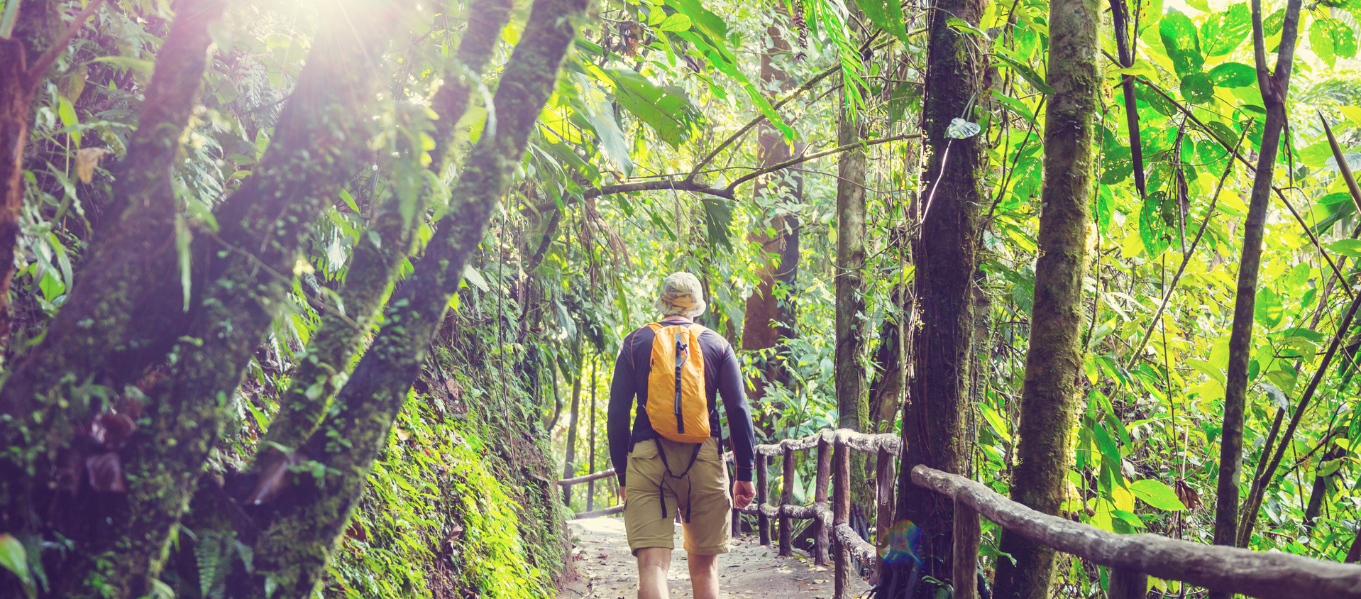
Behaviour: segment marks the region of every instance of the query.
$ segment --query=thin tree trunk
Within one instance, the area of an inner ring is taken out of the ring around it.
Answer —
[[[864,432],[870,425],[868,397],[865,391],[865,376],[861,361],[864,345],[865,320],[863,290],[866,226],[866,193],[865,188],[867,157],[864,148],[856,148],[841,154],[838,160],[837,197],[837,252],[834,275],[836,304],[835,329],[835,382],[838,411],[838,427]],[[856,452],[851,455],[850,465],[853,488],[850,497],[854,505],[865,508],[874,504],[874,487],[867,473],[868,454]],[[863,107],[852,114],[853,107],[847,106],[844,93],[839,118],[838,147],[859,143],[865,129]],[[851,8],[852,21],[862,17],[859,8]],[[852,81],[843,81],[843,85],[853,85]]]
[[[1094,120],[1098,107],[1101,79],[1097,64],[1101,12],[1098,0],[1051,0],[1049,17],[1050,31],[1048,82],[1056,93],[1051,96],[1045,116],[1044,147],[1044,171],[1033,304],[1021,404],[1017,466],[1011,480],[1011,499],[1042,512],[1057,516],[1064,498],[1066,477],[1073,458],[1082,368],[1083,281],[1086,269],[1094,166],[1099,143]],[[999,547],[1015,560],[997,560],[996,597],[1008,599],[1043,599],[1049,596],[1055,551],[1004,529]]]
[[[10,286],[15,272],[15,259],[20,229],[20,218],[23,208],[22,164],[34,95],[43,77],[79,30],[102,4],[102,0],[91,0],[75,17],[65,31],[51,40],[42,39],[51,35],[61,23],[56,2],[30,2],[21,7],[14,37],[0,38],[0,149],[0,220],[0,351],[5,348],[12,326],[9,301]],[[36,44],[43,41],[50,41],[39,55]]]
[[[964,472],[964,416],[968,410],[969,364],[972,358],[973,316],[973,283],[980,237],[979,217],[983,199],[981,184],[986,162],[982,138],[948,139],[944,133],[954,117],[976,120],[975,102],[982,93],[985,62],[975,59],[977,41],[948,24],[948,19],[958,18],[976,27],[986,7],[986,0],[937,0],[933,5],[928,28],[929,44],[924,99],[924,147],[929,153],[921,185],[923,197],[918,204],[919,233],[914,242],[915,288],[921,325],[913,331],[913,375],[910,382],[911,401],[903,416],[903,436],[906,447],[900,469],[895,514],[897,520],[912,520],[922,531],[923,574],[942,580],[950,580],[953,563],[953,502],[913,484],[909,472],[918,464],[953,473]],[[909,560],[889,565],[879,587],[905,594],[913,563]],[[917,585],[916,597],[932,597],[936,591],[925,583]]]
[[[1269,72],[1262,18],[1261,0],[1252,0],[1252,11],[1255,61],[1259,86],[1267,111],[1259,157],[1242,236],[1243,241],[1229,349],[1221,442],[1215,523],[1213,542],[1220,545],[1234,545],[1238,537],[1239,488],[1242,465],[1242,445],[1248,377],[1248,363],[1252,347],[1255,304],[1265,222],[1282,129],[1286,120],[1286,102],[1297,35],[1301,0],[1287,2],[1275,74]],[[1228,599],[1229,593],[1211,592],[1211,599]]]
[[[595,472],[596,454],[596,410],[597,388],[597,362],[593,361],[590,378],[590,409],[588,422],[589,448],[589,465],[585,472],[590,473]],[[588,491],[586,507],[587,511],[593,510],[595,481],[588,481],[587,487]]]
[[[563,478],[571,478],[576,476],[575,450],[577,431],[579,420],[579,406],[585,368],[581,339],[579,335],[575,343],[574,352],[576,360],[576,370],[573,383],[567,427],[567,435],[563,473]],[[568,487],[563,489],[563,501],[565,506],[570,505],[572,489]],[[580,331],[580,322],[577,327]]]
[[[426,357],[452,295],[456,293],[467,261],[482,240],[488,222],[527,146],[527,139],[556,82],[561,61],[576,34],[574,24],[585,12],[585,0],[537,0],[497,87],[493,102],[498,107],[496,133],[480,138],[450,194],[453,201],[422,256],[391,306],[383,327],[335,401],[342,408],[324,422],[301,449],[304,456],[326,466],[323,480],[308,484],[305,477],[279,503],[254,546],[254,570],[248,598],[264,597],[264,582],[269,579],[284,596],[307,596],[316,590],[323,577],[325,566],[359,501],[374,460],[387,441],[391,427]]]
[[[795,314],[788,302],[781,302],[774,294],[775,285],[780,284],[793,288],[797,281],[799,253],[799,221],[793,214],[771,219],[770,226],[776,233],[769,236],[761,225],[749,236],[749,240],[762,244],[763,253],[775,254],[776,258],[764,262],[757,273],[760,283],[746,302],[741,341],[743,351],[777,348],[780,341],[793,334],[792,325]],[[760,77],[767,90],[774,82],[782,92],[793,88],[788,74],[774,65],[773,58],[790,52],[790,46],[779,27],[773,23],[765,30],[772,44],[762,49]],[[763,122],[758,128],[760,166],[764,168],[790,159],[801,145],[787,142],[779,130]],[[787,194],[793,203],[799,202],[802,196],[801,169],[791,169],[784,183],[759,182],[753,189],[753,195],[757,198]],[[770,383],[787,381],[788,376],[777,357],[772,357],[761,368],[761,376],[750,377],[749,399],[756,401],[763,397],[765,386]],[[761,422],[758,414],[756,425],[768,434],[773,433],[771,423]],[[784,15],[783,4],[775,3],[774,10]]]

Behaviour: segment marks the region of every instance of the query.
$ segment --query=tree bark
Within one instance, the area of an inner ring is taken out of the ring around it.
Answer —
[[[790,214],[772,218],[770,224],[773,235],[760,227],[749,235],[749,240],[761,244],[763,253],[775,254],[775,258],[763,263],[757,273],[760,283],[746,302],[740,347],[745,351],[779,348],[779,341],[795,335],[793,320],[797,315],[790,302],[781,300],[775,293],[777,284],[793,289],[797,283],[800,227],[797,216]],[[773,22],[765,31],[772,44],[762,49],[760,78],[768,89],[774,82],[782,92],[793,88],[787,72],[775,66],[774,57],[790,52],[790,46],[779,26]],[[780,131],[763,121],[758,127],[760,167],[765,168],[788,160],[801,148],[800,144],[787,142]],[[761,182],[754,186],[753,195],[760,202],[762,198],[787,196],[794,204],[802,199],[802,182],[801,169],[791,169],[786,179],[781,183]],[[754,402],[764,396],[764,389],[769,383],[786,382],[789,378],[779,357],[771,356],[761,368],[762,376],[752,377],[749,395]],[[756,425],[768,434],[774,432],[772,423],[762,422],[759,414]],[[777,3],[775,11],[785,14],[784,6]]]
[[[326,466],[320,481],[303,474],[285,497],[281,497],[254,546],[254,571],[248,597],[264,597],[264,581],[269,579],[284,596],[307,596],[319,586],[328,559],[358,504],[375,457],[387,441],[391,426],[424,362],[451,297],[457,291],[465,264],[480,242],[491,215],[525,149],[529,133],[555,85],[561,60],[576,34],[573,24],[585,12],[585,0],[537,0],[496,90],[497,128],[478,142],[451,193],[453,201],[418,263],[389,309],[385,324],[335,401],[341,408],[315,431],[301,451],[305,458]]]
[[[1244,419],[1257,287],[1265,222],[1282,129],[1286,120],[1286,100],[1299,24],[1300,0],[1287,2],[1275,74],[1268,69],[1260,0],[1253,0],[1252,9],[1255,62],[1259,86],[1267,112],[1254,181],[1242,235],[1243,243],[1239,267],[1234,315],[1230,337],[1220,454],[1215,523],[1213,542],[1220,545],[1234,545],[1238,535],[1239,486],[1241,474]],[[1228,594],[1211,592],[1211,599],[1228,599]]]
[[[567,427],[567,435],[563,473],[563,478],[570,478],[576,476],[575,460],[575,446],[579,416],[580,399],[585,369],[583,357],[581,335],[579,334],[575,342],[574,352],[576,360],[576,372],[573,382]],[[564,505],[570,505],[572,491],[571,487],[563,488],[563,499]],[[578,331],[582,323],[578,322]]]
[[[279,404],[279,413],[273,418],[256,462],[275,445],[294,447],[305,441],[322,419],[326,405],[336,390],[337,374],[345,372],[373,324],[384,295],[395,276],[396,271],[412,248],[411,232],[419,223],[402,217],[402,197],[392,193],[379,208],[369,229],[379,238],[374,244],[372,234],[362,236],[355,246],[339,296],[345,311],[322,310],[320,326],[314,332]],[[508,20],[512,3],[507,0],[478,0],[468,7],[470,25],[458,48],[457,58],[474,77],[481,73],[494,53],[502,29]],[[446,155],[454,140],[456,124],[468,107],[470,86],[453,73],[446,73],[446,83],[435,94],[432,107],[440,117],[433,121],[435,148],[428,168],[437,175],[451,157]],[[426,194],[418,195],[418,205],[408,212],[420,219],[425,210]]]
[[[148,272],[148,256],[172,244],[175,210],[170,174],[179,150],[179,141],[197,100],[211,40],[207,26],[223,12],[226,3],[219,0],[191,0],[177,4],[178,14],[160,51],[153,77],[146,89],[138,123],[114,189],[114,206],[120,206],[113,223],[99,231],[87,252],[90,256],[58,316],[48,325],[43,343],[11,375],[2,397],[6,420],[0,443],[25,449],[0,465],[0,492],[11,527],[35,534],[48,528],[82,544],[93,540],[88,533],[95,521],[112,516],[119,502],[105,500],[81,486],[83,468],[69,468],[77,431],[88,430],[88,415],[105,408],[86,387],[86,380],[71,380],[66,365],[88,360],[103,338],[102,327],[126,319],[137,288],[128,282],[138,276],[173,276],[169,273]],[[74,562],[65,561],[47,566],[59,590],[65,584],[78,584],[83,577],[66,575],[64,568]],[[32,384],[38,379],[60,384],[40,394]],[[15,66],[0,58],[0,69]]]
[[[922,325],[912,332],[914,373],[910,383],[910,403],[903,416],[904,451],[899,476],[896,519],[913,521],[922,531],[921,557],[926,574],[945,581],[952,577],[953,502],[912,483],[909,472],[918,464],[953,473],[964,472],[964,416],[968,409],[968,387],[974,323],[973,275],[977,267],[980,210],[983,200],[981,185],[986,159],[981,138],[947,139],[945,130],[954,118],[974,119],[975,98],[982,94],[985,63],[975,55],[974,40],[949,25],[946,19],[957,18],[976,26],[986,7],[986,0],[935,0],[931,11],[924,109],[924,148],[930,153],[922,179],[923,199],[919,204],[920,231],[914,242],[915,290]],[[905,592],[912,569],[912,562],[891,564],[879,586]],[[935,592],[929,584],[919,584],[915,596],[928,598]]]
[[[1019,423],[1018,463],[1011,480],[1011,499],[1046,514],[1058,515],[1065,493],[1066,476],[1074,456],[1074,435],[1079,407],[1082,364],[1083,281],[1086,269],[1094,170],[1099,144],[1094,118],[1098,110],[1101,77],[1097,64],[1101,12],[1098,0],[1051,0],[1049,13],[1050,33],[1048,82],[1055,91],[1047,105],[1044,136],[1044,169],[1034,294]],[[1004,529],[999,549],[1010,554],[1014,560],[997,560],[996,597],[1010,599],[1045,599],[1050,595],[1054,550]]]
[[[234,393],[249,360],[277,314],[291,285],[297,249],[309,235],[311,224],[348,178],[364,164],[374,124],[370,117],[381,74],[375,71],[380,63],[364,57],[380,56],[403,11],[396,2],[354,2],[342,7],[317,35],[310,60],[282,116],[262,169],[217,212],[221,230],[198,254],[205,280],[210,281],[191,310],[186,333],[170,350],[177,357],[162,380],[147,392],[151,425],[137,431],[128,444],[126,469],[129,473],[128,516],[115,522],[113,538],[118,540],[101,563],[114,566],[104,575],[139,597],[163,566],[166,543],[196,487],[196,482],[231,409],[230,395]],[[367,23],[359,31],[347,26],[341,15]],[[147,302],[137,306],[146,317]]]
[[[865,433],[870,425],[868,397],[865,391],[865,376],[861,361],[864,349],[865,325],[863,286],[865,261],[866,213],[866,177],[867,157],[864,148],[856,148],[841,154],[838,160],[837,197],[837,252],[834,277],[836,302],[834,363],[839,427]],[[850,464],[853,487],[850,497],[853,504],[863,509],[874,504],[874,488],[867,473],[867,455],[856,451],[851,457]],[[844,93],[839,118],[838,147],[860,143],[865,129],[863,109],[852,114],[853,107],[847,106]],[[860,18],[862,12],[857,8],[851,8],[852,19]],[[849,81],[843,81],[843,85],[854,85]]]

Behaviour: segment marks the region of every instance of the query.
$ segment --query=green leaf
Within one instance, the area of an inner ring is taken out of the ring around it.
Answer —
[[[1281,32],[1283,27],[1285,13],[1284,12],[1284,7],[1273,12],[1264,19],[1263,24],[1264,36],[1269,38]]]
[[[1228,62],[1216,66],[1209,71],[1209,77],[1217,87],[1231,88],[1240,87],[1249,87],[1257,84],[1257,77],[1255,69],[1247,65],[1235,62]]]
[[[1018,116],[1025,120],[1029,124],[1036,125],[1036,119],[1034,114],[1024,103],[1019,100],[1000,93],[995,90],[990,90],[994,98],[1001,102],[1005,107]]]
[[[1164,192],[1160,190],[1148,194],[1141,207],[1139,222],[1139,235],[1143,243],[1148,259],[1154,259],[1170,246],[1170,236],[1167,232],[1166,224],[1162,218],[1163,204],[1168,195]]]
[[[139,73],[148,74],[152,73],[154,69],[154,62],[147,60],[143,60],[120,56],[105,56],[94,59],[89,62],[100,62],[109,64],[120,70],[131,70]]]
[[[1215,57],[1227,55],[1237,48],[1246,39],[1252,28],[1250,8],[1245,2],[1230,6],[1227,10],[1211,13],[1200,29],[1200,38],[1205,56]]]
[[[29,568],[26,551],[23,543],[13,536],[6,533],[0,533],[0,565],[15,575],[20,581],[27,596],[31,598],[38,596],[35,583]]]
[[[1335,253],[1355,258],[1361,258],[1361,240],[1351,239],[1344,239],[1329,243],[1326,247]],[[1341,194],[1331,194],[1335,196]]]
[[[1254,317],[1256,321],[1269,329],[1279,325],[1284,315],[1282,297],[1270,288],[1261,288],[1257,294],[1255,304]]]
[[[488,293],[490,290],[486,281],[477,269],[470,264],[466,264],[463,273],[464,279],[484,293]]]
[[[1029,66],[1026,62],[1001,45],[994,47],[994,56],[1006,66],[1013,68],[1034,88],[1046,94],[1054,94],[1056,90],[1049,86],[1042,76]]]
[[[901,5],[898,0],[857,0],[857,3],[864,13],[875,26],[907,44],[907,35]]]
[[[712,38],[714,43],[721,44],[726,43],[728,32],[726,23],[714,13],[703,6],[700,0],[666,0],[666,4],[677,10],[681,14],[686,16],[698,30]]]
[[[1209,74],[1202,72],[1196,72],[1185,76],[1181,81],[1180,92],[1184,99],[1191,104],[1202,104],[1214,99],[1214,84]]]
[[[79,119],[77,114],[71,101],[63,96],[59,98],[58,114],[64,126],[69,132],[71,139],[78,149],[81,144],[81,132],[75,129],[79,124]]]
[[[1200,50],[1199,38],[1195,27],[1189,18],[1176,11],[1164,15],[1159,25],[1160,38],[1178,76],[1182,77],[1202,71],[1204,60]]]
[[[652,127],[664,141],[675,148],[690,135],[701,114],[691,104],[680,87],[669,86],[665,88],[657,86],[644,76],[629,68],[605,69],[604,74],[614,87],[615,99],[637,118]]]
[[[1357,53],[1357,42],[1354,31],[1340,20],[1331,18],[1313,20],[1309,30],[1309,38],[1310,46],[1313,50],[1330,68],[1334,68],[1337,58],[1350,58]]]
[[[1144,479],[1131,483],[1130,488],[1136,497],[1154,508],[1167,511],[1182,511],[1187,509],[1172,489],[1160,481],[1149,479]]]
[[[750,81],[741,70],[736,67],[735,58],[720,45],[711,45],[693,31],[673,33],[694,44],[703,53],[710,64],[740,84],[748,96],[767,119],[785,135],[786,139],[794,139],[794,132],[775,111],[767,99]],[[722,90],[717,86],[711,86],[711,90]]]
[[[657,25],[657,28],[663,31],[670,31],[674,32],[690,30],[692,23],[690,18],[683,14],[677,13],[666,17],[661,23]]]

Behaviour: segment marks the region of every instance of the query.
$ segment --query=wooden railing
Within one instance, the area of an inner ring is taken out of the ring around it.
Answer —
[[[954,599],[974,599],[978,596],[975,584],[977,557],[979,514],[1032,541],[1111,568],[1110,599],[1142,599],[1146,596],[1148,576],[1180,581],[1190,585],[1266,599],[1361,598],[1361,565],[1337,563],[1277,552],[1260,552],[1224,546],[1198,544],[1151,534],[1121,535],[1036,511],[1010,500],[969,479],[918,465],[912,471],[913,483],[950,497],[955,501]],[[973,530],[972,538],[961,537],[960,530]]]
[[[841,599],[849,596],[852,558],[863,564],[876,563],[876,549],[853,529],[850,523],[850,451],[859,451],[876,455],[875,478],[877,484],[876,523],[880,538],[892,518],[891,494],[895,477],[894,458],[900,454],[901,442],[897,435],[860,433],[847,429],[827,430],[799,439],[788,439],[776,444],[756,446],[756,501],[740,512],[757,515],[759,540],[762,545],[770,545],[770,518],[779,519],[778,555],[792,556],[791,519],[812,519],[814,527],[813,560],[824,564],[828,558],[829,537],[833,541],[834,597]],[[796,453],[815,448],[817,453],[814,500],[812,505],[794,505],[791,483],[794,479]],[[784,480],[779,506],[768,503],[768,462],[775,457],[780,457]],[[829,485],[832,492],[831,510],[827,509]],[[738,532],[737,514],[735,509],[733,527]]]
[[[612,468],[606,470],[568,479],[559,480],[557,484],[565,490],[570,489],[573,485],[585,483],[588,485],[587,502],[587,511],[575,515],[573,519],[582,519],[623,513],[623,504],[599,510],[594,510],[594,481],[616,475],[616,471]]]
[[[1361,599],[1361,565],[1331,562],[1296,555],[1186,542],[1152,534],[1121,535],[1036,511],[1010,500],[968,478],[918,465],[911,472],[912,483],[951,498],[954,502],[953,599],[978,599],[977,574],[980,537],[980,515],[1031,541],[1111,568],[1109,599],[1144,599],[1149,575],[1204,588],[1265,599]],[[739,512],[757,515],[760,544],[771,545],[770,519],[779,519],[779,556],[792,556],[791,519],[813,519],[814,528],[813,558],[818,564],[827,562],[830,541],[835,569],[835,599],[848,598],[852,558],[864,564],[876,563],[876,549],[850,526],[850,450],[876,454],[875,479],[877,484],[876,527],[880,540],[893,519],[891,495],[896,477],[893,459],[901,453],[901,441],[896,435],[859,433],[843,429],[756,447],[756,502],[741,510],[734,510],[734,533],[739,532]],[[797,452],[817,449],[815,490],[812,505],[794,505],[791,485],[784,484],[778,506],[769,503],[769,462],[779,456],[785,481],[793,481]],[[610,470],[558,482],[566,487],[615,474]],[[581,519],[621,512],[622,506],[578,514]],[[828,491],[833,494],[829,510]]]

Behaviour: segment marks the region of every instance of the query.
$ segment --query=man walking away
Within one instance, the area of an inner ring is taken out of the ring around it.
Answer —
[[[684,542],[695,599],[719,599],[717,556],[728,551],[732,509],[746,507],[755,495],[751,481],[754,462],[754,433],[738,361],[731,345],[719,335],[693,322],[706,308],[699,279],[689,273],[677,272],[664,279],[656,306],[664,318],[625,336],[614,370],[608,412],[608,434],[612,463],[621,471],[619,477],[628,541],[639,568],[638,599],[668,599],[666,583],[673,547],[673,520],[679,515],[683,525]],[[728,418],[737,478],[730,501],[721,444],[716,398],[721,396]],[[630,424],[630,411],[637,397],[637,418]]]

